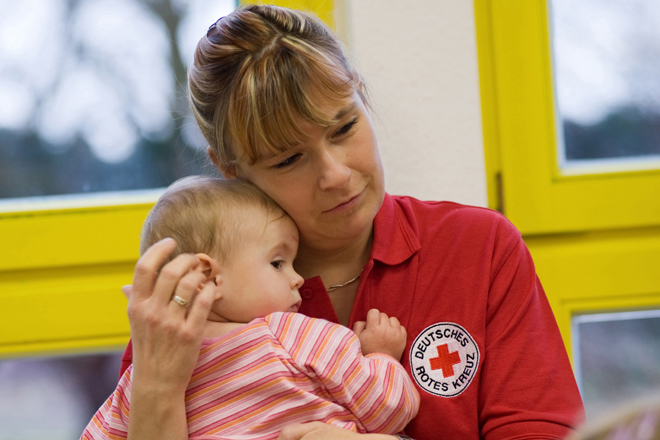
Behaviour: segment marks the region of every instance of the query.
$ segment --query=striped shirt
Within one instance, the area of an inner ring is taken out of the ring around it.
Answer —
[[[347,328],[324,320],[310,318],[298,313],[282,313],[278,312],[256,320],[221,337],[204,340],[197,364],[185,394],[189,438],[256,439],[275,439],[284,425],[312,421],[320,421],[361,433],[372,432],[392,434],[400,432],[417,413],[419,406],[419,395],[403,367],[390,356],[377,353],[363,356],[357,336]],[[82,439],[125,439],[127,435],[132,365],[122,377],[115,391],[97,412],[83,433]]]

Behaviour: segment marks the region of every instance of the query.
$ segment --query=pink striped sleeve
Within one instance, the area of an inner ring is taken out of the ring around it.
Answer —
[[[404,368],[392,357],[382,354],[362,355],[359,341],[355,333],[345,327],[323,320],[310,318],[300,314],[278,313],[268,316],[269,324],[282,344],[302,370],[316,376],[338,403],[351,411],[361,422],[368,432],[393,434],[401,431],[417,413],[419,406],[419,395]]]
[[[132,369],[131,365],[121,378],[114,393],[110,396],[96,413],[85,429],[81,436],[81,440],[122,440],[127,438],[128,424],[128,417],[130,394],[130,376]]]

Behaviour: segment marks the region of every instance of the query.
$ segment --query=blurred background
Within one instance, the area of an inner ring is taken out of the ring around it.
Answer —
[[[25,0],[19,1],[3,0],[0,4],[0,54],[2,61],[0,75],[0,198],[10,198],[155,188],[164,187],[179,177],[200,172],[204,165],[205,143],[189,111],[186,96],[186,66],[190,64],[197,41],[216,18],[225,15],[235,7],[235,1],[177,0]]]
[[[55,207],[76,199],[82,204],[129,194],[142,194],[155,200],[160,189],[185,175],[215,172],[206,164],[206,144],[189,111],[186,92],[186,73],[198,41],[213,22],[237,7],[233,0],[0,0],[0,204],[7,210],[19,210],[46,202]],[[79,355],[70,352],[63,355],[0,361],[0,436],[3,440],[44,439],[78,439],[84,427],[117,384],[121,351],[107,353]],[[0,327],[3,332],[11,333],[12,329]]]
[[[315,11],[337,31],[367,82],[389,192],[426,199],[449,200],[501,210],[520,230],[532,254],[570,355],[590,419],[622,402],[660,393],[660,97],[660,7],[655,0],[527,0],[455,2],[451,0],[299,0],[274,3]],[[0,309],[0,439],[75,439],[116,385],[120,358],[129,336],[121,285],[130,283],[142,220],[164,187],[181,176],[213,172],[205,157],[206,144],[188,110],[185,83],[196,42],[214,21],[237,7],[230,0],[0,0]]]

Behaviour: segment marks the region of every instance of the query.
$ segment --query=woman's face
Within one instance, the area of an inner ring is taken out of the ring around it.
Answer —
[[[383,169],[371,120],[359,95],[355,93],[340,104],[328,106],[329,114],[336,115],[336,123],[328,127],[323,127],[301,120],[299,126],[308,137],[304,142],[277,156],[263,158],[252,165],[242,164],[226,177],[237,175],[248,179],[264,191],[287,212],[299,228],[302,246],[319,250],[336,248],[353,242],[371,233],[373,220],[382,203],[384,196],[384,182]]]

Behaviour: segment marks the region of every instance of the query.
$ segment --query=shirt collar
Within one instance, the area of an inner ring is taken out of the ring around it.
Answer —
[[[415,229],[416,224],[410,224],[414,219],[414,215],[411,210],[405,208],[398,200],[386,193],[384,199],[383,203],[374,220],[374,235],[372,253],[372,259],[377,260],[388,265],[394,265],[399,264],[407,260],[421,248],[417,233]]]

